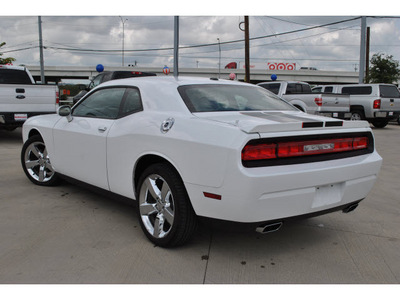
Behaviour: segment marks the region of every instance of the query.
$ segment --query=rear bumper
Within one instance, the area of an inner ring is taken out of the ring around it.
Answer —
[[[224,220],[205,217],[200,217],[201,220],[215,227],[224,229],[228,230],[239,231],[253,231],[262,226],[271,225],[280,225],[285,224],[323,215],[326,214],[339,211],[346,213],[353,211],[363,199],[357,201],[332,208],[316,212],[284,218],[277,219],[260,222],[249,222],[249,223],[229,221]],[[275,230],[273,231],[279,230],[280,226]]]
[[[349,112],[316,112],[317,115],[322,116],[336,118],[347,120],[350,120],[351,118],[351,113]]]
[[[245,223],[265,222],[322,213],[325,211],[336,210],[365,198],[375,183],[383,159],[375,152],[367,155],[335,160],[296,165],[252,168],[240,168],[236,170],[228,170],[224,183],[220,188],[213,188],[185,183],[195,211],[197,215],[215,219]],[[220,200],[205,197],[204,192],[222,196]]]
[[[15,126],[19,127],[30,117],[39,115],[50,114],[55,114],[55,110],[54,112],[0,112],[0,127],[3,126]]]
[[[400,113],[400,111],[375,111],[374,114],[374,118],[389,119],[389,120],[396,119],[399,117]]]

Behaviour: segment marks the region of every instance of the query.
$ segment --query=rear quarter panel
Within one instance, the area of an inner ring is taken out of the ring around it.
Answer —
[[[218,123],[194,117],[189,117],[170,113],[152,113],[151,118],[143,112],[137,114],[131,118],[122,119],[116,122],[110,131],[107,144],[109,181],[111,191],[129,197],[134,197],[133,176],[136,163],[142,157],[146,155],[155,155],[163,158],[172,164],[177,170],[185,183],[198,184],[207,186],[220,187],[223,183],[228,163],[240,163],[240,151],[251,135],[242,132],[236,126]],[[162,133],[160,129],[163,121],[172,117],[175,121],[173,127],[166,133]]]

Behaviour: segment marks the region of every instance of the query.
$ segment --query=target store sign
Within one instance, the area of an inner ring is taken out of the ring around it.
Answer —
[[[296,70],[296,63],[268,63],[268,70]]]

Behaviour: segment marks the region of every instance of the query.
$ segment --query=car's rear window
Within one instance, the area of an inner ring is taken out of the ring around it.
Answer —
[[[342,93],[346,94],[355,95],[370,95],[372,92],[372,87],[370,86],[354,86],[346,87],[346,86],[342,88]]]
[[[380,97],[389,98],[400,98],[400,93],[396,86],[384,85],[380,85]]]
[[[254,86],[244,86],[219,84],[217,85],[192,85],[182,86],[178,88],[180,94],[188,108],[192,112],[205,112],[228,111],[260,111],[283,110],[296,110],[294,107],[265,89]]]
[[[281,84],[279,83],[271,83],[267,84],[262,84],[258,85],[268,90],[277,95],[278,95],[280,87]]]
[[[32,84],[32,83],[30,78],[26,72],[22,70],[6,69],[0,69],[0,84],[21,84],[28,85]]]

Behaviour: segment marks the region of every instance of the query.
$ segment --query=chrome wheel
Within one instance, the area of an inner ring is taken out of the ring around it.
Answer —
[[[354,121],[358,121],[363,119],[363,118],[360,112],[359,111],[355,111],[351,113],[351,117],[350,120]]]
[[[40,182],[46,182],[50,180],[55,173],[51,165],[49,157],[45,146],[43,142],[36,142],[31,144],[30,144],[25,152],[25,166],[31,177]]]
[[[27,140],[23,146],[21,156],[21,160],[22,166],[28,178],[34,183],[40,185],[54,185],[58,181],[58,177],[52,166],[46,147],[40,136],[33,136]]]
[[[141,219],[146,230],[150,234],[155,238],[163,238],[167,236],[171,230],[174,223],[175,215],[175,210],[174,197],[168,184],[160,175],[152,174],[145,179],[141,187],[139,202],[139,210]]]
[[[137,205],[140,225],[146,237],[156,245],[163,247],[172,247],[184,244],[191,238],[197,226],[197,219],[182,180],[178,172],[170,164],[161,162],[153,164],[147,167],[140,176],[137,186]]]

